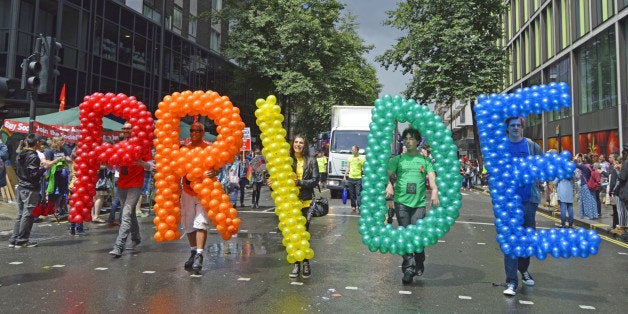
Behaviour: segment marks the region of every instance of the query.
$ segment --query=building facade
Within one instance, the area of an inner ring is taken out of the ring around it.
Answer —
[[[63,45],[61,64],[51,92],[37,95],[37,115],[58,110],[59,104],[58,99],[62,86],[66,85],[66,103],[68,107],[76,106],[82,102],[84,96],[97,92],[123,93],[134,96],[154,112],[158,104],[165,95],[184,90],[212,90],[229,97],[235,105],[241,108],[243,119],[247,125],[255,126],[254,107],[255,96],[246,83],[234,78],[237,66],[220,55],[221,44],[226,37],[227,26],[198,18],[201,13],[222,8],[221,0],[52,0],[0,0],[0,77],[21,78],[21,61],[32,53],[38,35],[53,37]],[[0,101],[4,109],[2,118],[28,115],[28,107],[25,103],[25,91],[18,91]]]
[[[607,154],[620,151],[623,143],[628,143],[628,54],[628,0],[507,0],[508,11],[503,17],[503,38],[501,43],[508,55],[509,69],[503,92],[512,92],[518,88],[554,82],[566,82],[570,87],[574,104],[570,108],[528,116],[525,135],[536,141],[546,150],[551,149],[568,150],[574,153],[586,153]]]

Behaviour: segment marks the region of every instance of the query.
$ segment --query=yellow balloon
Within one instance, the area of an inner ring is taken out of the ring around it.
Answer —
[[[301,213],[302,204],[298,197],[299,190],[295,184],[296,175],[292,168],[293,161],[289,154],[291,145],[285,139],[287,132],[283,127],[283,121],[284,117],[281,113],[281,108],[276,105],[276,96],[270,95],[265,99],[256,99],[256,107],[259,108],[255,112],[256,122],[261,132],[260,136],[263,146],[262,152],[267,160],[266,168],[270,176],[271,186],[273,190],[271,194],[276,206],[275,212],[279,219],[278,226],[283,236],[282,243],[286,248],[288,262],[302,261],[306,256],[306,252],[312,251],[309,243],[310,235],[305,229],[306,220]]]

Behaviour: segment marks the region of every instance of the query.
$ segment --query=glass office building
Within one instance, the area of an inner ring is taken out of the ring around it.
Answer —
[[[197,18],[203,12],[222,8],[222,0],[53,0],[0,0],[0,76],[19,79],[21,75],[21,62],[33,52],[36,40],[39,35],[55,37],[63,46],[60,74],[56,79],[50,93],[37,95],[37,114],[58,110],[59,104],[58,96],[64,83],[67,87],[66,102],[68,107],[76,106],[82,102],[84,96],[97,92],[123,93],[134,96],[146,104],[153,113],[163,96],[179,91],[190,90],[212,90],[229,97],[235,105],[241,108],[243,119],[248,126],[255,126],[254,107],[255,96],[245,82],[235,79],[234,74],[238,67],[220,55],[220,48],[228,26]],[[22,90],[2,100],[4,118],[19,116],[28,116],[28,106],[24,102],[25,96]]]
[[[503,92],[512,92],[517,88],[553,82],[565,82],[570,86],[574,106],[561,110],[528,116],[525,135],[538,142],[545,150],[553,148],[575,152],[605,154],[619,151],[623,143],[628,143],[628,40],[628,0],[509,0],[504,2],[508,7],[507,13],[503,15],[503,37],[501,43],[508,55],[509,69]]]

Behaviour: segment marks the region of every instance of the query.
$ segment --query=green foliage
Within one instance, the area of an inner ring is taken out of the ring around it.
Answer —
[[[371,49],[357,36],[355,18],[349,15],[341,15],[345,5],[335,0],[313,0],[309,1],[297,0],[269,0],[241,1],[225,0],[224,9],[218,12],[206,12],[200,17],[229,23],[230,29],[223,52],[227,58],[234,60],[249,76],[258,77],[266,84],[264,89],[277,96],[285,112],[292,113],[294,131],[312,137],[317,133],[329,129],[331,105],[371,105],[376,98],[382,86],[377,82],[374,67],[366,63],[363,55]],[[268,95],[256,95],[257,98],[264,98]]]
[[[386,68],[393,67],[405,73],[414,73],[413,79],[404,93],[406,97],[414,98],[422,102],[433,102],[450,103],[458,99],[463,100],[473,98],[482,93],[495,92],[501,85],[506,69],[505,52],[496,44],[501,35],[501,27],[499,15],[505,8],[502,0],[407,0],[399,3],[396,9],[388,12],[388,18],[384,23],[407,32],[407,35],[399,39],[394,46],[376,59]]]

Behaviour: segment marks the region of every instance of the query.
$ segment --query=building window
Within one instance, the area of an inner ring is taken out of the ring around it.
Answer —
[[[616,58],[615,39],[614,29],[612,27],[594,38],[577,51],[577,61],[578,73],[576,89],[579,101],[580,113],[582,114],[615,107],[617,106]]]
[[[183,11],[181,7],[175,5],[174,7],[173,16],[173,28],[180,30],[182,29],[183,19]]]
[[[218,10],[222,9],[222,0],[212,0],[212,10]]]
[[[569,15],[568,4],[568,0],[562,0],[556,2],[558,5],[557,12],[557,23],[560,21],[560,24],[557,24],[556,25],[557,42],[560,43],[558,50],[562,50],[568,46],[570,42]]]
[[[595,10],[596,13],[594,18],[595,20],[595,25],[598,25],[605,21],[611,16],[613,15],[614,9],[614,1],[610,0],[594,0]]]
[[[188,29],[188,35],[191,37],[195,38],[197,34],[197,21],[196,17],[191,15],[190,17]]]
[[[221,35],[220,33],[212,29],[211,31],[210,38],[210,48],[211,50],[219,52],[220,51],[220,47]]]
[[[571,88],[572,85],[570,81],[570,64],[569,59],[570,58],[566,57],[561,60],[550,67],[549,71],[549,75],[548,82],[565,82]],[[571,112],[571,107],[567,107],[559,110],[550,111],[547,115],[549,121],[554,121],[569,117]]]
[[[151,7],[152,6],[147,5],[147,1],[145,1],[143,8],[143,12],[142,14],[152,20],[157,23],[161,23],[161,14]]]
[[[554,54],[554,35],[553,37],[554,28],[552,16],[552,6],[548,5],[545,14],[546,12],[546,39],[547,55],[547,59],[550,59]]]
[[[575,13],[575,20],[576,38],[579,38],[589,32],[590,21],[589,20],[589,0],[577,0],[573,2]]]

